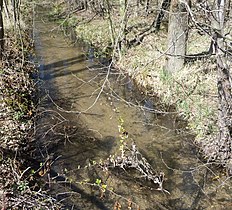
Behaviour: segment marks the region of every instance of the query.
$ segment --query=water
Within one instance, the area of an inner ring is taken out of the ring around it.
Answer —
[[[51,157],[53,162],[49,176],[44,178],[48,181],[47,186],[56,197],[66,203],[68,209],[131,209],[189,209],[231,209],[232,207],[230,179],[217,170],[209,170],[207,166],[199,160],[192,143],[192,136],[186,132],[182,132],[184,124],[178,120],[175,114],[154,113],[156,109],[152,102],[152,98],[148,98],[139,93],[132,81],[127,77],[114,70],[107,77],[108,69],[99,64],[99,60],[93,57],[93,49],[88,49],[82,44],[74,44],[59,31],[56,25],[38,17],[34,27],[36,52],[39,63],[39,79],[41,86],[41,103],[40,107],[41,117],[38,121],[36,132],[39,152],[45,159]],[[114,170],[105,172],[94,164],[105,160],[119,151],[119,134],[118,127],[120,118],[124,120],[124,127],[128,134],[128,145],[134,140],[138,149],[157,172],[161,171],[165,173],[164,187],[170,194],[156,190],[157,186],[139,176],[135,171]],[[98,187],[92,185],[98,179],[107,186],[107,191],[102,194]]]

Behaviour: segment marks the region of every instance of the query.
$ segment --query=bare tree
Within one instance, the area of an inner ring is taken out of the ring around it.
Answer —
[[[168,34],[168,42],[167,57],[166,70],[171,73],[175,72],[183,68],[184,64],[184,57],[186,53],[187,34],[188,30],[188,14],[186,10],[185,5],[177,0],[171,0],[170,13],[169,17]]]
[[[217,63],[218,79],[217,83],[218,91],[218,97],[219,103],[218,108],[219,112],[218,113],[219,138],[218,140],[219,156],[223,163],[225,161],[228,168],[232,175],[232,98],[231,89],[230,74],[229,67],[227,63],[227,56],[224,39],[224,30],[225,10],[226,0],[217,0],[216,11],[217,11],[215,15],[216,19],[216,24],[214,30],[215,31],[213,35],[215,43]]]
[[[185,4],[186,7],[196,28],[200,30],[204,33],[208,35],[211,40],[210,53],[209,55],[212,56],[212,53],[216,55],[217,73],[218,105],[218,126],[219,132],[217,136],[209,141],[203,143],[203,150],[206,156],[211,160],[217,160],[217,164],[218,163],[227,167],[230,174],[232,174],[232,99],[231,84],[230,67],[228,64],[231,57],[231,52],[227,48],[229,44],[228,40],[226,36],[225,27],[226,20],[228,20],[230,7],[230,2],[227,3],[226,0],[219,0],[214,2],[213,6],[209,6],[211,2],[204,2],[205,4],[201,4],[200,7],[205,15],[204,19],[208,23],[203,23],[198,21],[195,16],[194,13],[186,3]]]
[[[0,0],[0,56],[2,59],[2,54],[4,50],[4,31],[3,18],[2,14],[3,8],[3,0]]]

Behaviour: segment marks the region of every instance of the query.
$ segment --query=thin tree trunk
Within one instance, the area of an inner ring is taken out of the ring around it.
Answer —
[[[166,70],[171,73],[178,71],[183,68],[184,64],[184,57],[186,53],[187,38],[188,26],[188,14],[183,3],[179,3],[179,1],[177,0],[172,0],[171,2],[169,19],[168,34],[168,42],[167,57]]]
[[[160,10],[157,16],[156,20],[154,20],[153,24],[152,22],[152,27],[156,27],[155,28],[158,32],[160,29],[161,23],[163,19],[165,12],[166,11],[167,11],[170,5],[171,0],[163,0],[163,2],[162,2]]]
[[[3,0],[0,0],[0,57],[2,61],[2,54],[4,50],[4,31],[3,18],[2,14],[3,8]]]
[[[227,59],[225,49],[225,44],[222,36],[223,34],[224,23],[225,5],[225,0],[218,0],[217,11],[216,17],[217,23],[216,31],[214,35],[217,37],[216,42],[216,52],[217,62],[218,80],[217,84],[218,88],[218,100],[219,104],[218,109],[219,110],[218,115],[219,136],[218,142],[219,154],[218,154],[222,164],[226,165],[232,174],[232,115],[232,96],[231,89],[230,74],[229,67],[227,64]]]
[[[17,22],[17,18],[16,9],[16,4],[15,0],[12,0],[13,13],[14,27],[16,31]]]
[[[7,0],[3,0],[3,2],[5,13],[7,18],[10,19],[10,14],[9,13],[8,6],[6,5],[8,5],[6,1]]]
[[[118,47],[119,59],[121,59],[121,55],[124,50],[126,46],[126,31],[128,19],[128,14],[127,16],[128,10],[128,0],[120,0],[120,11],[121,21],[122,21],[120,25],[121,28],[120,31],[118,43]]]
[[[115,33],[113,25],[113,23],[111,15],[111,9],[109,0],[106,0],[106,4],[107,18],[108,20],[110,33],[112,46],[114,46],[115,42]]]

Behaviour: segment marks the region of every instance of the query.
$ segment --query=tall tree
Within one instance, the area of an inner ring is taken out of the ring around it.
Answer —
[[[2,59],[2,55],[4,48],[4,31],[3,18],[2,14],[3,8],[3,0],[0,0],[0,56]]]
[[[215,44],[216,51],[217,65],[218,79],[217,83],[218,91],[218,98],[219,102],[218,111],[219,109],[218,116],[218,121],[219,131],[218,144],[217,146],[220,160],[227,166],[232,175],[232,96],[231,89],[230,72],[229,67],[227,63],[227,58],[225,45],[224,40],[224,28],[225,12],[225,8],[226,0],[218,0],[217,5],[215,17],[216,23],[214,27],[214,32],[213,36]]]
[[[168,32],[168,41],[167,58],[166,69],[168,72],[173,73],[183,68],[184,64],[184,57],[186,53],[187,38],[188,26],[188,14],[185,7],[184,3],[180,2],[177,0],[171,0],[169,19]]]
[[[121,20],[120,27],[120,31],[118,43],[115,43],[119,45],[118,46],[119,59],[121,59],[122,54],[121,54],[122,52],[120,51],[124,51],[126,44],[126,31],[128,19],[128,14],[127,16],[128,10],[128,0],[120,0],[120,14]]]

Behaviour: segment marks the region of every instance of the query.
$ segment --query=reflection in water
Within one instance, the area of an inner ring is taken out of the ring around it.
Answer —
[[[194,168],[200,164],[191,145],[191,136],[185,133],[176,133],[183,127],[182,123],[178,122],[174,114],[157,115],[153,112],[154,107],[151,100],[137,93],[132,81],[116,72],[110,76],[107,85],[93,107],[89,109],[95,101],[106,75],[105,69],[93,61],[92,47],[88,58],[84,55],[80,46],[73,46],[63,37],[61,32],[56,30],[50,31],[54,26],[50,23],[43,22],[38,20],[35,25],[36,51],[40,61],[39,75],[42,85],[42,89],[50,95],[40,104],[43,111],[43,117],[38,121],[37,142],[57,143],[61,146],[51,148],[60,158],[54,162],[51,174],[54,178],[49,182],[59,182],[50,186],[59,199],[66,199],[70,209],[113,209],[115,205],[122,205],[122,209],[128,209],[130,204],[136,210],[134,202],[142,209],[220,209],[224,205],[231,204],[230,189],[224,191],[220,187],[216,193],[215,189],[219,184],[214,182],[210,184],[213,174],[206,171],[206,167]],[[153,185],[137,175],[132,171],[116,170],[104,172],[93,164],[103,160],[117,152],[120,138],[118,132],[119,117],[125,120],[124,125],[129,135],[128,144],[134,140],[140,151],[157,171],[163,171],[167,179],[164,184],[170,195],[157,191]],[[101,179],[102,183],[107,184],[108,189],[116,194],[108,192],[104,193],[97,187],[86,183],[95,183],[97,179]],[[84,110],[88,110],[87,113],[80,113]]]

